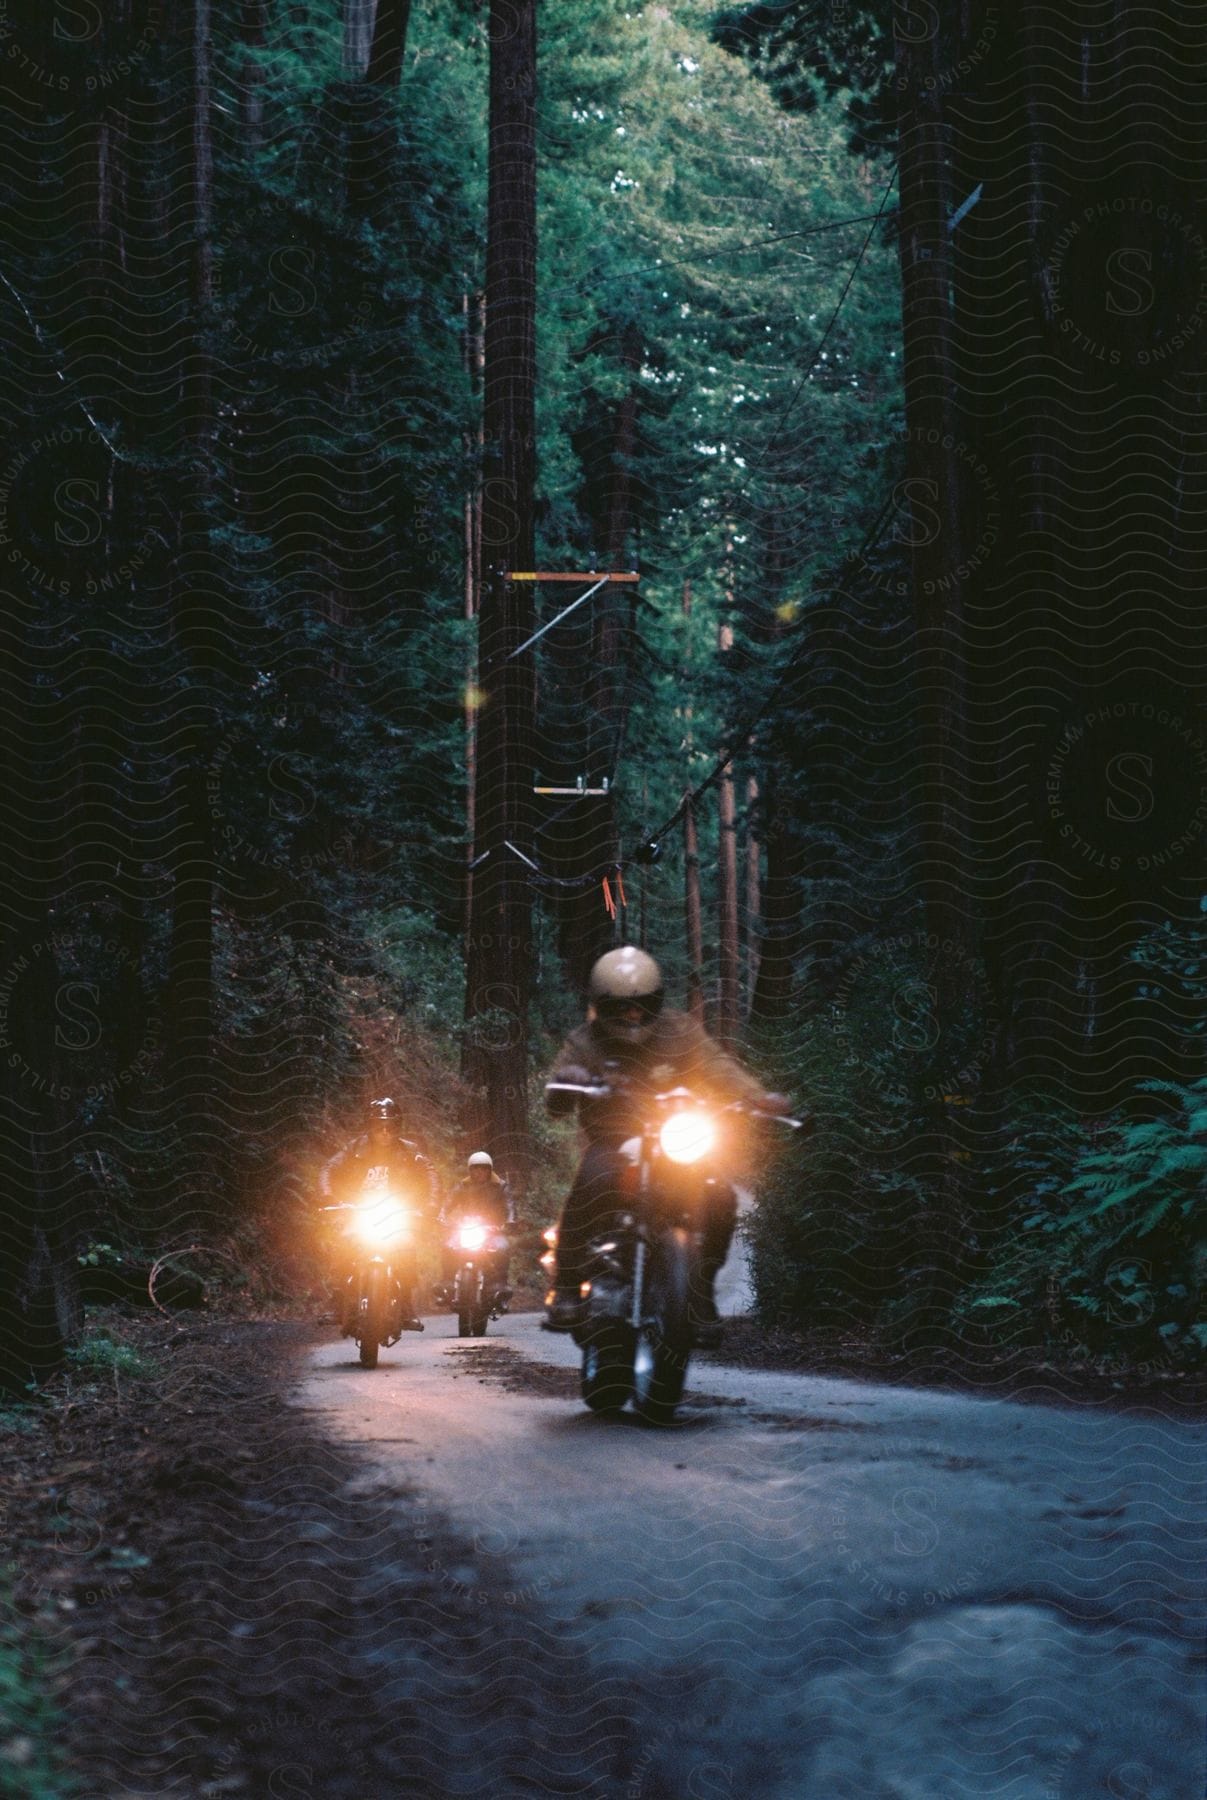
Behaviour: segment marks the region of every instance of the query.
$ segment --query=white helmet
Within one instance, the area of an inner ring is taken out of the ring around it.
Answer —
[[[664,1000],[663,976],[656,960],[635,946],[624,946],[600,956],[590,973],[589,992],[596,1019],[603,1034],[617,1042],[638,1045],[644,1043],[652,1033]]]
[[[481,1168],[493,1171],[493,1159],[490,1154],[484,1151],[478,1151],[469,1156],[467,1165],[468,1169]]]

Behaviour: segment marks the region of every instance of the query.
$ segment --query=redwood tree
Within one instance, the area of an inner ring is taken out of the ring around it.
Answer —
[[[483,576],[479,630],[479,678],[483,701],[479,717],[475,833],[475,872],[471,897],[466,1000],[466,1073],[484,1092],[483,1134],[494,1154],[522,1180],[528,1161],[527,1122],[528,1011],[532,976],[531,897],[526,863],[532,848],[534,653],[519,649],[533,629],[533,583],[508,580],[512,572],[532,572],[534,554],[536,217],[536,0],[492,0],[490,20],[490,158],[488,200],[482,518]]]

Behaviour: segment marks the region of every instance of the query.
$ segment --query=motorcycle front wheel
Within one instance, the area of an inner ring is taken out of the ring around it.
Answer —
[[[475,1270],[471,1275],[462,1277],[457,1286],[458,1328],[459,1338],[483,1335],[485,1331],[485,1315],[481,1311],[483,1282]]]
[[[378,1263],[369,1269],[361,1304],[359,1323],[359,1358],[361,1366],[367,1369],[376,1369],[378,1362],[378,1354],[381,1341],[387,1334],[385,1313],[386,1303],[384,1270]]]
[[[621,1412],[632,1396],[634,1388],[633,1339],[631,1328],[609,1320],[593,1328],[582,1344],[581,1394],[584,1401],[593,1412],[604,1414]]]
[[[639,1329],[634,1359],[634,1410],[647,1424],[670,1425],[684,1390],[692,1336],[688,1307],[690,1267],[690,1253],[686,1231],[677,1229],[660,1244],[649,1278],[647,1322]]]

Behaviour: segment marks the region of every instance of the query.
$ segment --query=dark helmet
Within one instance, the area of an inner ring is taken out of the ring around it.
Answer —
[[[399,1117],[399,1110],[397,1104],[392,1098],[384,1097],[371,1101],[370,1106],[370,1120],[372,1125],[396,1125]]]
[[[590,973],[589,993],[595,1016],[604,1035],[618,1042],[641,1044],[647,1039],[662,1008],[664,997],[663,977],[656,960],[635,946],[625,946],[607,953],[598,959]]]

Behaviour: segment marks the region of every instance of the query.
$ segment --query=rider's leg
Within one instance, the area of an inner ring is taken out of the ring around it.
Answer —
[[[438,1302],[443,1305],[451,1305],[453,1286],[458,1264],[458,1254],[450,1245],[444,1245],[440,1251],[441,1273],[440,1284],[436,1290]]]
[[[512,1296],[512,1291],[508,1284],[509,1263],[510,1255],[509,1250],[491,1251],[487,1265],[487,1274],[488,1284],[496,1298],[496,1306],[501,1306],[505,1310],[507,1303]]]
[[[697,1282],[693,1284],[691,1309],[694,1320],[700,1326],[715,1327],[717,1320],[715,1297],[715,1279],[727,1259],[737,1219],[737,1196],[732,1187],[723,1182],[718,1182],[707,1190]]]
[[[549,1310],[549,1323],[566,1328],[576,1321],[580,1304],[580,1283],[584,1277],[588,1247],[593,1239],[603,1233],[615,1213],[620,1160],[618,1146],[598,1142],[587,1147],[559,1221],[553,1284],[556,1297]]]
[[[402,1329],[424,1330],[419,1316],[420,1298],[420,1286],[417,1269],[414,1264],[404,1262],[398,1269],[397,1278],[401,1299]]]

